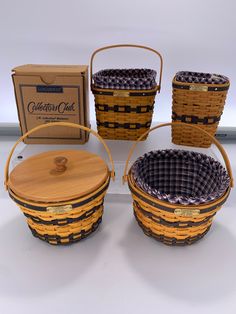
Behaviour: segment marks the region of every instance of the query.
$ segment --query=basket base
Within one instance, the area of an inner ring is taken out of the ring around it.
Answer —
[[[173,125],[171,129],[172,133],[172,143],[179,145],[194,147],[196,147],[209,148],[212,144],[212,142],[206,135],[199,131],[189,127],[183,124],[181,127]],[[219,123],[214,123],[216,124],[208,125],[196,124],[196,127],[197,126],[208,132],[208,133],[214,137],[217,130],[218,124]]]
[[[143,231],[145,235],[146,235],[153,238],[158,241],[164,243],[165,245],[172,246],[183,246],[190,245],[196,242],[204,237],[210,229],[211,225],[202,233],[197,235],[197,236],[192,237],[188,237],[184,239],[171,238],[166,236],[154,233],[154,232],[145,226],[144,225],[138,218],[134,211],[134,215],[139,225]]]
[[[89,230],[82,230],[81,232],[77,233],[72,233],[68,236],[62,237],[57,235],[41,234],[39,233],[34,229],[28,225],[34,237],[39,238],[39,239],[48,243],[52,245],[67,245],[75,243],[81,240],[86,238],[91,234],[97,230],[99,226],[102,221],[102,217],[100,217],[92,226]]]
[[[176,145],[186,146],[195,147],[206,148],[208,148],[213,144],[209,141],[204,143],[194,143],[194,139],[192,142],[190,137],[189,140],[181,139],[177,138],[173,135],[172,139],[172,143]]]
[[[98,133],[103,139],[114,140],[115,140],[136,141],[141,135],[149,129],[135,130],[118,129],[110,130],[110,129],[98,126],[97,129],[98,129]],[[142,141],[145,141],[147,139],[148,135],[148,133],[146,136],[142,138]]]

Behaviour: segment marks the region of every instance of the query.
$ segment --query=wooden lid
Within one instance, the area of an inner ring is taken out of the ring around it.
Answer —
[[[9,188],[18,196],[28,200],[44,202],[57,202],[70,200],[81,197],[98,189],[108,177],[109,173],[107,165],[99,156],[86,151],[66,150],[60,150],[58,151],[52,151],[39,154],[27,159],[15,167],[10,174],[9,181]]]

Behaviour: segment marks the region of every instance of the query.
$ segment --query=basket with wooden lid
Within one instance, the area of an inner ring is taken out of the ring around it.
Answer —
[[[173,97],[172,106],[172,122],[181,122],[191,124],[195,124],[207,131],[207,132],[213,136],[215,135],[224,107],[228,90],[230,85],[229,79],[223,75],[198,72],[180,71],[175,76],[172,83],[173,90],[172,99]],[[212,144],[212,140],[204,134],[194,129],[190,129],[184,126],[181,129],[172,125],[172,142],[179,145],[202,147],[208,147]]]
[[[125,140],[135,140],[143,133],[150,128],[153,114],[156,93],[161,91],[162,70],[163,62],[161,54],[153,49],[145,46],[126,44],[122,45],[117,45],[109,46],[98,49],[92,54],[90,64],[90,71],[91,89],[94,95],[95,100],[96,116],[98,132],[104,139]],[[160,62],[160,69],[158,75],[158,84],[156,81],[157,71],[150,69],[133,68],[124,69],[106,69],[93,73],[93,67],[94,57],[100,52],[106,50],[115,48],[135,48],[144,49],[150,51],[156,55]]]
[[[23,135],[15,144],[10,153],[6,164],[5,173],[5,185],[9,193],[10,197],[14,200],[26,217],[28,225],[34,236],[51,244],[69,244],[80,240],[86,237],[97,229],[102,219],[104,198],[110,182],[110,178],[114,178],[114,163],[110,152],[104,140],[94,131],[86,127],[76,124],[65,122],[55,122],[38,126]],[[95,154],[87,151],[73,150],[59,150],[44,152],[26,159],[20,163],[9,173],[9,167],[11,158],[17,145],[34,132],[44,128],[53,127],[56,126],[71,127],[86,131],[95,136],[103,145],[109,157],[112,168],[110,171],[104,159]]]
[[[204,133],[217,147],[221,153],[226,165],[226,169],[215,159],[202,153],[176,149],[169,149],[152,151],[137,159],[127,174],[129,161],[137,144],[145,133],[134,143],[129,153],[124,172],[124,181],[127,181],[133,198],[133,204],[134,214],[138,223],[146,235],[150,236],[168,245],[189,245],[201,239],[209,230],[216,212],[220,209],[225,202],[233,185],[232,171],[228,157],[223,147],[215,138],[199,127],[194,125],[177,122],[162,124],[152,128],[149,132],[165,126],[171,126],[174,124],[176,128],[184,127]]]

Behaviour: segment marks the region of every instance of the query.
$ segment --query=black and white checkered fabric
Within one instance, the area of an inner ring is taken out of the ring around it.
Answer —
[[[152,89],[156,87],[156,71],[151,69],[105,69],[93,74],[94,86],[98,88],[109,89],[118,89],[139,90]]]
[[[177,81],[187,83],[192,83],[211,84],[224,84],[229,82],[229,78],[223,75],[217,74],[206,73],[200,72],[180,71],[178,72],[177,72],[175,77]]]
[[[229,187],[230,179],[225,169],[221,164],[221,163],[204,154],[190,151],[169,149],[167,150],[162,150],[152,151],[148,153],[136,160],[131,169],[132,175],[138,187],[147,193],[161,200],[172,203],[185,205],[192,204],[196,205],[206,203],[218,199],[227,189]]]

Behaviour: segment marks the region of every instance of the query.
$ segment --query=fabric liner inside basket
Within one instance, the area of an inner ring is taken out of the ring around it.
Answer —
[[[180,150],[168,149],[166,150],[162,150],[152,151],[137,159],[131,169],[132,175],[138,187],[142,189],[145,192],[161,200],[176,204],[181,204],[186,205],[190,204],[195,205],[202,204],[216,200],[225,193],[230,183],[230,179],[224,167],[216,160],[204,154],[190,151]]]
[[[157,71],[150,69],[140,69],[136,68],[134,69],[105,69],[93,74],[94,86],[98,88],[109,89],[118,89],[139,90],[153,89],[157,86],[156,79]]]
[[[229,83],[229,78],[223,75],[199,72],[184,71],[180,71],[178,72],[177,72],[175,77],[176,81],[188,83],[192,83],[211,84],[222,84]]]

